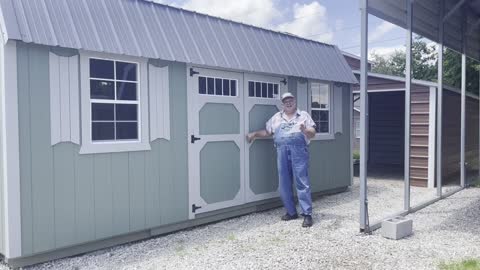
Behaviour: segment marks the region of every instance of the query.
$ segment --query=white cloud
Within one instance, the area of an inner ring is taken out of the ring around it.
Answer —
[[[405,46],[403,45],[397,45],[399,46],[381,47],[374,47],[369,50],[369,55],[373,54],[371,53],[375,53],[377,54],[385,57],[390,55],[396,51],[405,51]]]
[[[369,40],[370,42],[374,42],[379,40],[381,39],[387,34],[396,28],[397,26],[385,21],[382,22],[382,23],[375,28],[369,36]]]
[[[280,17],[281,13],[275,6],[272,0],[250,0],[236,1],[214,0],[187,0],[180,6],[183,8],[211,15],[243,22],[258,26],[272,28],[272,23],[276,18]]]
[[[294,19],[281,24],[276,27],[276,30],[287,32],[300,36],[305,37],[324,42],[331,43],[334,36],[332,31],[328,25],[327,12],[326,8],[317,2],[315,1],[309,4],[301,4],[295,3],[293,7],[294,11]]]

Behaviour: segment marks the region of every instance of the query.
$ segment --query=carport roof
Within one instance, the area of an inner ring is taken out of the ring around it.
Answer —
[[[254,72],[292,76],[348,83],[356,83],[356,79],[339,49],[335,46],[265,29],[160,4],[145,0],[0,0],[0,22],[4,40],[19,40],[23,42],[62,47],[175,61],[192,64]]]
[[[417,0],[413,2],[413,24],[412,31],[418,34],[438,43],[442,43],[440,40],[439,30],[442,22],[444,23],[444,45],[461,53],[463,42],[465,42],[466,48],[465,54],[470,57],[480,61],[480,0]],[[368,0],[368,12],[382,19],[402,27],[406,29],[407,15],[406,4],[408,0]],[[442,16],[442,4],[444,12]]]

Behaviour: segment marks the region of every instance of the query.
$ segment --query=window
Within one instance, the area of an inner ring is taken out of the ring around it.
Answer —
[[[222,96],[237,96],[237,80],[228,79],[222,78],[215,78],[211,77],[199,76],[198,79],[198,88],[199,94],[205,95]]]
[[[139,123],[138,72],[138,65],[134,63],[91,58],[89,62],[90,69],[89,76],[91,111],[91,136],[92,142],[110,141],[135,140],[139,140]]]
[[[149,138],[148,95],[148,64],[146,59],[133,57],[84,52],[80,55],[81,113],[81,154],[150,150]]]
[[[329,134],[331,129],[330,127],[331,107],[331,101],[330,84],[315,82],[311,82],[311,115],[316,125],[316,130],[317,134]]]
[[[250,97],[265,98],[274,99],[278,99],[279,97],[279,84],[275,83],[271,83],[256,81],[248,81],[248,96]]]

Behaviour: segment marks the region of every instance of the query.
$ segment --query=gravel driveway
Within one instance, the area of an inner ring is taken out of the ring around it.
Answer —
[[[302,219],[288,222],[279,221],[284,210],[278,209],[249,215],[136,243],[34,266],[28,269],[188,269],[390,269],[436,269],[440,262],[468,258],[480,258],[480,189],[476,188],[467,189],[409,216],[414,220],[414,235],[399,241],[388,240],[381,237],[378,231],[371,235],[363,235],[358,232],[358,181],[349,191],[335,195],[322,197],[314,202],[314,227],[306,229],[301,227]],[[373,181],[368,186],[373,190],[391,190],[391,181]],[[373,201],[387,201],[392,192],[371,192],[370,196]],[[391,204],[377,204],[373,207],[388,210]],[[382,209],[375,209],[379,214]]]

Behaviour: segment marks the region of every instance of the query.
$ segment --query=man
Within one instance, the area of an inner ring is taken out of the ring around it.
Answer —
[[[298,218],[294,200],[292,185],[292,177],[295,176],[297,193],[299,204],[304,216],[303,227],[310,227],[313,225],[312,214],[312,204],[310,186],[310,182],[308,174],[309,159],[308,146],[309,140],[315,136],[315,123],[307,112],[298,110],[295,97],[290,93],[286,93],[282,95],[283,110],[275,114],[266,124],[266,129],[247,134],[247,140],[250,144],[255,138],[267,137],[273,134],[274,144],[277,150],[277,163],[279,178],[280,193],[282,201],[286,210],[286,214],[281,219],[287,221]]]

